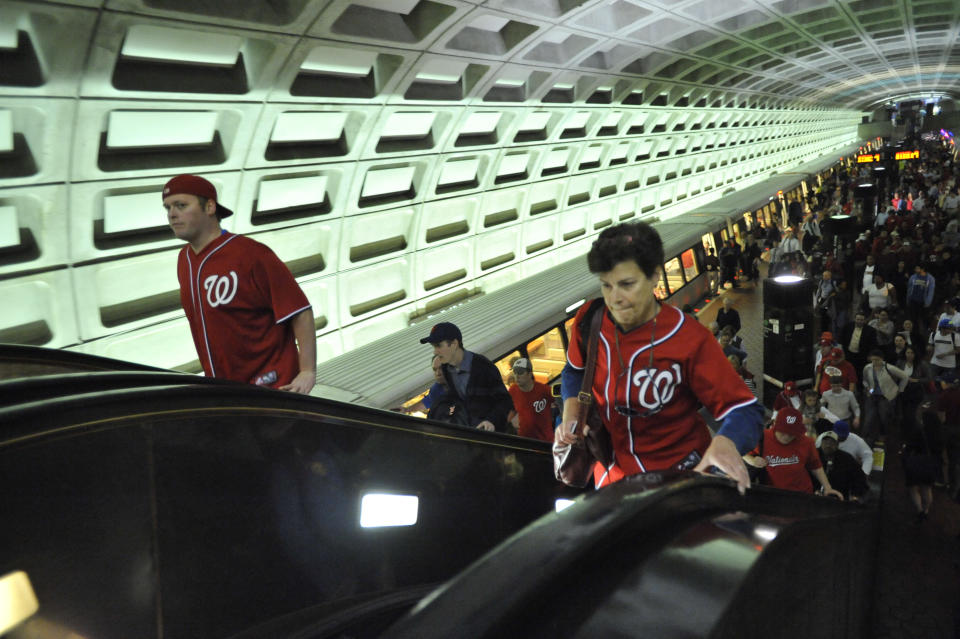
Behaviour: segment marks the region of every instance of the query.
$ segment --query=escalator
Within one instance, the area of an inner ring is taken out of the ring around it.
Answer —
[[[803,494],[764,488],[753,489],[742,497],[728,481],[694,474],[650,474],[631,478],[584,497],[563,512],[547,515],[500,545],[428,597],[383,635],[381,639],[488,638],[664,638],[698,637],[720,639],[816,637],[842,639],[868,636],[878,530],[876,509]]]
[[[0,343],[0,380],[4,380],[55,374],[77,372],[112,371],[139,371],[168,372],[162,369],[141,365],[126,361],[107,358],[68,351],[23,345]]]
[[[360,615],[368,633],[386,627],[426,593],[517,530],[553,508],[556,498],[577,494],[553,481],[548,444],[500,434],[476,431],[307,396],[170,374],[141,372],[37,377],[0,382],[0,475],[4,488],[0,497],[0,575],[24,570],[40,604],[38,613],[9,633],[8,637],[207,637],[268,636],[323,619],[332,633]],[[368,496],[415,503],[413,521],[364,522]]]
[[[192,637],[352,639],[551,637],[862,637],[868,627],[878,532],[877,509],[758,487],[742,497],[726,480],[683,473],[642,475],[578,498],[564,512],[553,512],[556,500],[579,495],[553,481],[548,444],[506,435],[476,431],[342,403],[168,372],[109,371],[85,374],[67,373],[0,382],[0,512],[0,576],[23,570],[32,582],[40,610],[5,637]],[[416,515],[398,525],[367,525],[364,506],[371,495],[416,502]]]

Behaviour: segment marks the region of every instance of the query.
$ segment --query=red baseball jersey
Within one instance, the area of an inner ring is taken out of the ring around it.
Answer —
[[[594,481],[597,487],[631,474],[674,468],[694,451],[702,456],[711,441],[710,431],[697,411],[702,403],[719,421],[731,411],[757,401],[725,356],[720,346],[709,330],[673,306],[663,304],[654,319],[625,333],[619,331],[604,306],[592,392],[601,416],[611,435],[616,463],[606,472],[598,463]],[[568,361],[574,369],[585,368],[578,325],[591,303],[585,303],[578,312],[571,332]]]
[[[767,462],[766,470],[772,486],[783,489],[809,493],[814,493],[812,480],[809,471],[815,470],[822,467],[814,442],[810,437],[804,436],[796,438],[788,444],[784,445],[777,440],[774,429],[764,430],[763,455]]]
[[[182,305],[188,318],[199,359],[207,376],[275,387],[289,383],[299,371],[298,353],[292,328],[287,320],[311,306],[287,266],[266,246],[245,236],[223,233],[196,255],[188,244],[181,250],[178,260],[178,275]]]
[[[822,394],[830,390],[831,386],[830,377],[839,375],[843,378],[842,387],[849,390],[850,384],[858,384],[858,378],[856,369],[848,360],[844,359],[844,361],[838,364],[832,360],[826,360],[820,363],[820,368],[822,372],[819,386],[817,390]]]
[[[514,408],[518,414],[519,424],[518,432],[520,436],[552,442],[554,438],[553,419],[551,408],[553,397],[549,386],[539,382],[534,382],[533,388],[528,392],[521,390],[518,385],[512,384],[508,389],[513,401]]]

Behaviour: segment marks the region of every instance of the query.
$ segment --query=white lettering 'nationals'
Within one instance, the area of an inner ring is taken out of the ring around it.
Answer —
[[[680,363],[673,363],[668,370],[661,370],[654,368],[638,370],[633,376],[632,381],[634,386],[638,388],[638,401],[641,406],[649,411],[656,412],[660,410],[671,401],[675,393],[676,387],[683,381]]]
[[[208,304],[212,307],[229,304],[233,299],[237,291],[238,279],[237,275],[235,271],[229,271],[230,280],[225,276],[211,275],[205,278],[203,283],[206,291]]]

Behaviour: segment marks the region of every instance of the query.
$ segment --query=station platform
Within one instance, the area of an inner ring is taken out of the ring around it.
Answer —
[[[935,638],[960,639],[960,505],[951,499],[944,487],[935,487],[929,519],[915,524],[915,511],[904,483],[903,466],[898,452],[901,444],[898,429],[893,428],[887,437],[879,514],[880,538],[875,568],[877,584],[870,637],[877,639]],[[733,296],[735,308],[741,316],[743,345],[748,354],[747,367],[758,379],[758,389],[762,394],[763,351],[763,276],[759,282],[742,281],[736,289],[729,289],[699,305],[698,318],[705,326],[715,320],[724,296]],[[832,575],[824,574],[824,579],[831,579]]]

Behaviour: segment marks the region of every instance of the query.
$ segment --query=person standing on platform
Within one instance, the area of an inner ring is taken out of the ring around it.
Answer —
[[[553,417],[552,409],[553,397],[550,387],[546,384],[536,381],[530,359],[520,358],[513,362],[512,369],[516,383],[507,388],[513,401],[514,410],[511,415],[511,421],[519,436],[551,442],[554,438]]]
[[[308,394],[316,382],[316,333],[311,305],[288,268],[268,247],[247,237],[230,233],[221,228],[221,220],[234,214],[219,202],[215,187],[204,178],[193,175],[179,175],[168,181],[161,192],[168,222],[176,237],[187,242],[178,257],[178,275],[181,303],[187,317],[201,365],[207,376]]]
[[[447,392],[458,399],[467,412],[466,420],[470,426],[481,430],[507,432],[507,418],[514,405],[496,366],[481,354],[465,350],[463,346],[462,334],[457,326],[448,322],[442,322],[433,326],[429,335],[420,340],[421,344],[431,343],[435,354],[439,356],[444,376],[447,381]]]
[[[664,251],[660,237],[648,223],[625,223],[603,230],[587,254],[588,269],[598,276],[603,299],[583,304],[573,322],[565,368],[562,375],[563,417],[554,437],[557,445],[576,443],[590,428],[576,423],[580,403],[577,396],[583,386],[587,342],[592,318],[602,312],[594,377],[586,383],[590,397],[611,438],[614,459],[608,468],[595,464],[595,486],[599,488],[633,474],[678,468],[705,472],[715,467],[736,481],[742,491],[750,484],[741,455],[756,446],[762,427],[762,408],[729,363],[710,331],[669,304],[661,304],[653,294],[662,275]],[[698,410],[702,404],[722,425],[713,438]]]
[[[721,332],[725,327],[730,326],[733,330],[734,337],[741,330],[741,319],[737,310],[733,308],[733,299],[729,293],[723,299],[722,308],[718,309],[716,321]]]
[[[713,248],[709,248],[704,264],[708,279],[708,287],[711,295],[717,295],[720,283],[720,262],[718,257],[716,256]]]
[[[824,270],[820,280],[814,293],[814,309],[817,315],[820,328],[824,331],[832,331],[836,314],[836,307],[835,300],[837,293],[836,287],[831,270]]]
[[[956,369],[957,361],[957,355],[960,351],[960,338],[949,319],[945,318],[939,321],[937,329],[931,333],[928,342],[928,351],[931,370],[934,376],[938,376],[946,372]]]
[[[908,280],[906,299],[908,316],[921,334],[925,333],[926,326],[928,326],[926,317],[933,302],[936,284],[933,275],[927,273],[927,264],[921,263],[916,265],[914,274]]]
[[[719,256],[721,264],[721,280],[720,287],[724,288],[727,282],[730,282],[732,288],[738,288],[737,277],[737,272],[739,257],[736,244],[734,240],[729,240],[720,251]]]
[[[869,442],[882,443],[892,419],[894,404],[902,386],[906,386],[910,377],[902,370],[885,362],[883,358],[883,351],[875,348],[870,354],[870,362],[864,367],[862,381],[864,389],[864,438]]]
[[[742,252],[740,257],[741,265],[741,269],[745,277],[755,284],[759,281],[759,263],[762,252],[753,235],[748,235]]]
[[[859,310],[854,316],[854,322],[847,324],[840,332],[840,345],[844,350],[847,359],[852,363],[855,370],[861,371],[866,364],[869,353],[878,346],[878,341],[876,330],[867,324],[866,314]],[[825,389],[821,388],[821,393]]]

